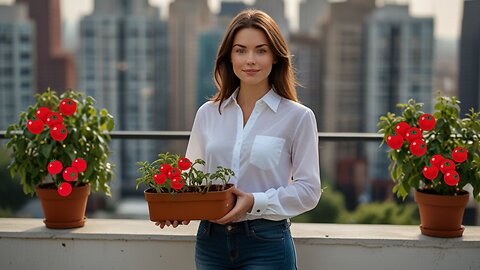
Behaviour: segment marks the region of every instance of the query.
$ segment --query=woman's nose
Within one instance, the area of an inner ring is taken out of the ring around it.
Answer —
[[[255,64],[255,58],[253,53],[249,53],[247,59],[247,63],[248,65],[252,65]]]

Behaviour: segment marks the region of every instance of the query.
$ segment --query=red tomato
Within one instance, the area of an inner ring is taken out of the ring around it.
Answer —
[[[185,184],[183,179],[179,176],[176,177],[172,179],[171,180],[171,184],[173,189],[177,190],[181,190],[179,189],[183,188],[184,184]]]
[[[68,133],[68,131],[66,127],[61,124],[56,124],[58,125],[53,126],[50,131],[50,134],[53,139],[57,141],[62,141],[67,137]]]
[[[162,164],[159,169],[160,169],[161,172],[165,174],[169,174],[167,173],[171,170],[169,169],[172,169],[172,166],[166,163],[164,164]]]
[[[398,149],[402,147],[404,140],[402,136],[399,134],[393,133],[387,137],[386,141],[387,145],[388,145],[393,149]]]
[[[424,166],[423,170],[423,174],[427,179],[431,180],[435,179],[438,175],[439,169],[433,165],[429,167],[428,166]]]
[[[191,164],[190,160],[187,158],[180,158],[178,162],[178,166],[180,170],[186,170],[190,168]]]
[[[154,182],[157,184],[161,185],[165,183],[167,178],[166,174],[162,173],[158,173],[160,174],[154,174]]]
[[[44,122],[46,122],[48,116],[51,112],[51,110],[49,108],[45,107],[41,107],[39,108],[38,108],[35,114],[39,118]]]
[[[68,116],[74,114],[76,110],[76,102],[69,98],[66,99],[62,100],[59,106],[60,112],[64,115]]]
[[[173,179],[180,176],[181,174],[180,170],[176,168],[171,168],[167,174],[168,178]]]
[[[466,149],[462,147],[456,147],[452,152],[452,158],[455,162],[459,162],[459,163],[463,162],[467,159],[468,155],[468,153]]]
[[[47,167],[48,171],[51,174],[57,174],[61,172],[63,168],[63,166],[61,162],[57,160],[54,161],[50,162],[49,161],[48,168]]]
[[[62,182],[57,189],[58,194],[64,197],[70,195],[72,191],[72,187],[69,183],[65,182]]]
[[[427,131],[431,130],[435,127],[436,121],[432,114],[423,114],[420,118],[418,122],[419,125],[421,129]]]
[[[431,164],[439,169],[442,161],[444,160],[444,157],[443,156],[439,154],[435,154],[431,159],[430,162]]]
[[[421,139],[415,139],[410,145],[410,150],[413,155],[417,156],[421,156],[425,154],[427,150],[427,146],[425,142]]]
[[[451,186],[455,186],[460,181],[460,177],[458,173],[454,170],[450,170],[446,172],[444,176],[444,181],[447,185]]]
[[[65,180],[71,182],[71,181],[75,181],[78,177],[78,170],[76,168],[72,167],[68,167],[63,171],[63,175],[62,175]]]
[[[35,134],[39,134],[43,131],[44,127],[44,123],[41,119],[34,116],[32,119],[28,120],[27,125],[28,130],[32,133]]]
[[[395,130],[396,133],[402,135],[400,136],[405,137],[407,132],[411,127],[408,123],[405,122],[401,122],[396,125]]]
[[[405,136],[405,139],[410,143],[417,139],[421,139],[422,138],[422,134],[421,130],[415,127],[411,127],[407,132]]]
[[[455,170],[456,168],[455,164],[452,160],[446,159],[444,159],[441,163],[440,168],[439,168],[441,172],[445,174],[447,172],[451,170]]]
[[[87,164],[85,160],[80,158],[76,158],[76,159],[72,161],[72,165],[70,165],[78,170],[78,172],[84,172],[86,170],[87,166]]]
[[[58,124],[62,124],[63,122],[63,118],[59,113],[55,112],[51,112],[48,116],[46,120],[45,124],[51,128],[56,125]]]

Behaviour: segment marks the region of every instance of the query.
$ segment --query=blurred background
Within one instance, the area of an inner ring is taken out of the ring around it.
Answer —
[[[0,130],[5,131],[10,124],[17,122],[18,114],[34,102],[33,94],[51,87],[60,93],[71,87],[94,97],[98,108],[107,108],[115,118],[117,131],[189,131],[198,107],[216,92],[211,75],[217,49],[226,27],[235,14],[246,8],[256,8],[266,11],[276,20],[287,39],[300,85],[297,89],[301,102],[315,111],[319,132],[356,132],[375,133],[378,116],[397,110],[394,105],[412,98],[423,103],[425,112],[433,112],[432,104],[437,95],[458,96],[464,109],[472,107],[478,110],[480,99],[480,0],[256,0],[243,1],[193,0],[0,0]],[[417,206],[409,199],[402,201],[394,197],[388,170],[387,149],[372,141],[321,141],[319,147],[321,158],[321,178],[325,191],[317,208],[294,219],[299,222],[418,224]],[[87,215],[91,217],[114,218],[145,218],[149,215],[142,188],[135,189],[137,161],[153,161],[159,153],[167,151],[184,154],[187,142],[182,140],[113,139],[111,145],[111,160],[116,166],[111,199],[95,193],[90,196]],[[9,155],[3,138],[0,148],[0,217],[43,217],[40,205],[36,198],[23,194],[17,179],[11,179],[8,169]],[[478,225],[477,204],[472,201],[466,211],[464,225]]]

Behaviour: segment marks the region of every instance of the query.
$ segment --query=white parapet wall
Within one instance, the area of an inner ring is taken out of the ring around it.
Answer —
[[[84,228],[61,230],[52,230],[45,227],[41,219],[24,219],[0,218],[0,270],[21,269],[50,270],[81,269],[150,270],[168,269],[183,270],[194,269],[194,253],[195,233],[199,222],[193,222],[189,225],[161,230],[148,220],[88,219]],[[298,268],[304,270],[341,270],[345,269],[386,270],[425,269],[446,270],[480,269],[480,227],[476,226],[467,227],[463,237],[450,239],[432,238],[421,235],[418,226],[365,225],[323,224],[295,224],[291,227],[298,253]]]

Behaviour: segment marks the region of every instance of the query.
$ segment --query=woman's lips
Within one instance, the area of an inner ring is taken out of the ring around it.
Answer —
[[[247,73],[245,74],[252,76],[250,75],[255,75],[256,73],[260,71],[261,70],[255,69],[247,69],[242,71],[245,73]]]

